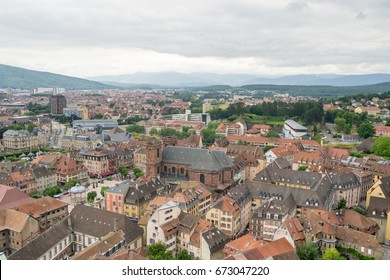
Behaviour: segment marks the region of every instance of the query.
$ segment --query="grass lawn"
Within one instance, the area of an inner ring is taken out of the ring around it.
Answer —
[[[253,114],[245,114],[241,116],[246,122],[254,124],[259,124],[278,125],[283,125],[284,121],[284,117],[280,116],[260,116]]]

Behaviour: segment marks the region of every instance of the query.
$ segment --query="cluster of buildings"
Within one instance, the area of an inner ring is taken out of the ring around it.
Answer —
[[[61,136],[60,146],[69,153],[43,152],[25,155],[32,160],[25,162],[0,162],[0,235],[2,239],[0,250],[9,260],[36,259],[42,260],[59,259],[91,260],[130,259],[147,260],[147,246],[161,242],[175,255],[185,249],[192,257],[206,260],[223,259],[236,260],[299,259],[296,248],[306,243],[312,243],[323,252],[331,248],[353,250],[364,256],[382,260],[385,256],[382,244],[390,245],[390,162],[378,157],[354,158],[347,150],[323,146],[310,138],[309,129],[292,120],[286,120],[279,132],[266,125],[253,125],[249,130],[244,120],[238,120],[234,123],[222,122],[216,129],[217,139],[212,147],[203,147],[201,133],[211,119],[207,113],[194,114],[189,111],[190,103],[171,98],[172,93],[160,95],[153,91],[72,91],[50,96],[30,96],[42,105],[49,100],[51,114],[77,117],[67,134]],[[50,124],[38,122],[38,127],[31,133],[24,130],[4,132],[2,143],[5,152],[39,148],[47,145]],[[194,134],[185,139],[173,137],[133,137],[119,126],[123,121],[135,117],[147,130],[167,128],[195,130]],[[62,187],[72,180],[79,183],[56,198],[46,197],[33,199],[28,194],[41,193],[53,186]],[[105,189],[103,203],[91,203],[86,201],[86,192],[104,184],[110,187]],[[26,104],[26,96],[21,95],[9,102]],[[272,129],[283,138],[267,138]],[[386,127],[376,127],[377,133],[387,135]],[[279,95],[276,99],[290,99],[289,95]],[[26,107],[12,108],[22,114]],[[126,169],[129,174],[121,174],[120,169]],[[65,202],[65,196],[76,197]],[[177,110],[180,114],[166,115]],[[135,167],[142,172],[131,172]],[[348,254],[348,258],[355,258],[353,254]],[[363,144],[355,149],[364,149]]]

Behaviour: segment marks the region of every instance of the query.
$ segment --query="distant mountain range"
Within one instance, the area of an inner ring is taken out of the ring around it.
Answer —
[[[30,89],[40,87],[56,87],[70,89],[94,89],[127,88],[155,89],[162,88],[189,88],[207,91],[211,91],[230,90],[239,92],[243,90],[256,90],[261,95],[271,92],[287,92],[292,95],[327,96],[341,96],[362,93],[377,93],[390,91],[390,74],[346,75],[302,75],[288,76],[277,78],[261,78],[254,75],[235,74],[194,73],[188,74],[173,72],[149,73],[137,73],[132,75],[104,76],[83,79],[45,72],[29,70],[0,64],[0,88],[5,88],[9,87],[13,88]]]
[[[259,77],[254,75],[240,74],[226,74],[204,73],[190,73],[188,74],[176,72],[162,72],[146,73],[141,72],[129,75],[122,75],[104,76],[90,77],[89,79],[108,84],[119,86],[128,86],[133,87],[139,84],[144,86],[149,85],[164,87],[199,87],[217,85],[227,85],[236,87],[245,85],[260,84],[285,85],[320,86],[354,86],[369,85],[387,82],[390,82],[390,74],[344,75],[331,74],[311,75],[300,75],[286,76],[275,78]]]
[[[22,68],[16,67],[0,64],[0,88],[5,88],[12,87],[10,88],[31,89],[41,87],[53,87],[71,89],[98,89],[113,88],[113,86],[103,84],[99,82],[78,78],[56,74],[45,72],[29,70]]]

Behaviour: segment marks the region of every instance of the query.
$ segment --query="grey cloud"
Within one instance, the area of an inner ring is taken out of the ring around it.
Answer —
[[[363,20],[367,18],[368,14],[361,11],[356,15],[356,19]]]
[[[300,11],[305,9],[309,7],[308,3],[307,2],[299,1],[294,1],[289,3],[288,2],[287,8],[288,10],[295,11]]]
[[[313,0],[299,1],[270,1],[248,0],[243,1],[221,0],[208,1],[204,0],[194,1],[177,0],[155,1],[148,0],[140,1],[123,0],[111,1],[41,1],[20,0],[15,3],[10,1],[0,9],[0,44],[1,48],[25,47],[39,50],[40,46],[55,49],[74,47],[86,48],[127,49],[136,48],[189,57],[245,58],[250,57],[267,60],[269,65],[295,67],[310,65],[359,63],[363,60],[368,63],[379,63],[390,51],[390,36],[385,27],[390,25],[390,18],[382,11],[390,8],[388,2],[376,0],[369,2],[364,0],[328,1]],[[360,21],[351,21],[351,16],[360,19],[365,19],[364,23]]]

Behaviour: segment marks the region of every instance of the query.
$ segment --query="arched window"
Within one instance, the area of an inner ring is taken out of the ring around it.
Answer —
[[[157,167],[157,174],[160,174],[160,167]]]
[[[175,174],[176,172],[176,168],[174,167],[172,167],[172,173]]]
[[[160,154],[160,149],[158,147],[157,152],[157,158],[159,158]]]
[[[231,174],[231,179],[233,179],[233,178],[234,173],[232,169]]]
[[[205,182],[205,175],[204,174],[200,174],[200,182],[204,184]]]
[[[164,166],[164,173],[167,173],[167,166]]]
[[[180,167],[180,173],[183,174],[185,173],[183,166],[181,169]]]

